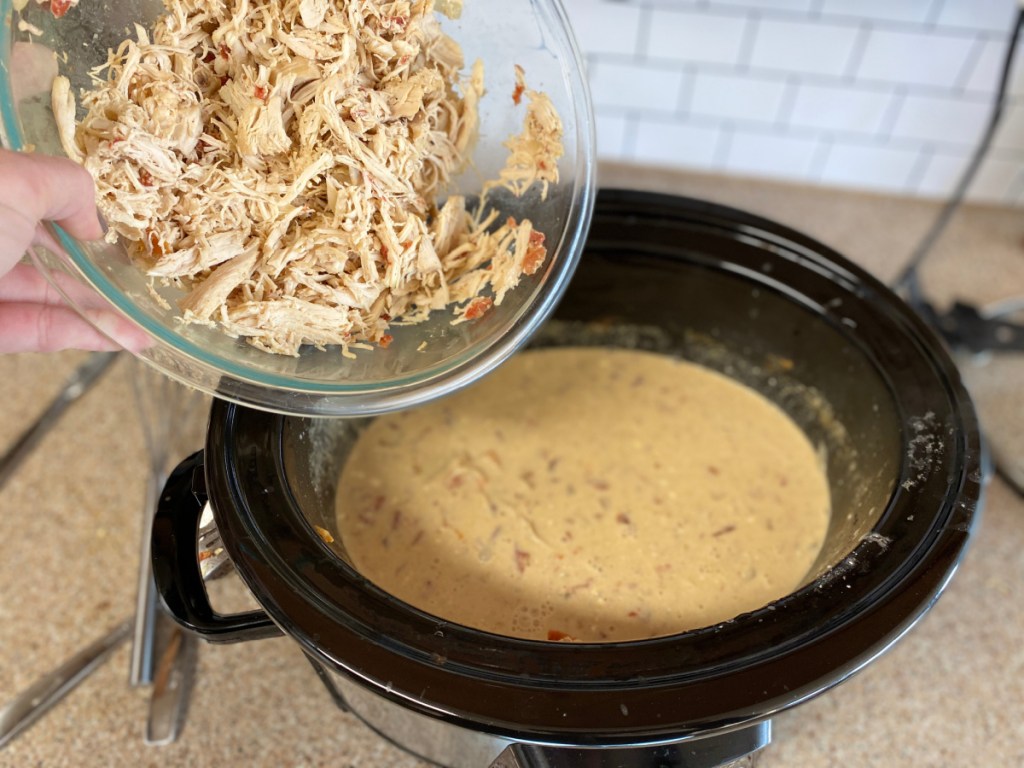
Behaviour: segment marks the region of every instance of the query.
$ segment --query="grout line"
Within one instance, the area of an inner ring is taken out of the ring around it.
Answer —
[[[968,84],[985,48],[986,41],[979,36],[975,41],[968,53],[967,57],[961,67],[960,71],[953,80],[954,87],[961,93],[965,92]]]
[[[884,135],[808,128],[797,125],[790,125],[785,132],[794,139],[815,140],[825,133],[831,134],[835,141],[861,147],[888,147],[899,150],[918,151],[926,142],[935,148],[936,153],[956,156],[967,155],[975,148],[975,144],[899,137]],[[778,128],[769,123],[733,118],[723,119],[690,113],[684,123],[698,127],[714,129],[725,125],[762,135],[778,135]],[[610,116],[627,114],[634,118],[662,124],[678,125],[681,121],[670,113],[602,105],[602,112]],[[1024,148],[1002,147],[994,146],[990,151],[991,155],[1000,159],[1024,162]]]
[[[945,5],[945,0],[934,0],[925,19],[925,24],[930,28],[936,28],[938,24],[938,20]]]
[[[788,124],[793,114],[801,81],[799,75],[791,75],[788,79],[782,95],[774,123],[778,128],[785,128]]]
[[[932,15],[937,19],[941,6],[941,0],[937,10],[929,11],[929,18],[922,22],[883,18],[870,19],[875,28],[886,31],[921,32],[973,38],[979,34],[991,38],[1000,38],[1006,35],[1005,30],[995,30],[987,28],[958,25],[941,25],[935,20],[928,20]],[[816,22],[840,26],[860,26],[865,19],[863,15],[838,12],[829,13],[822,10],[817,15],[812,16],[813,11],[808,11],[758,7],[756,12],[764,19],[771,20],[807,22],[810,17]],[[682,7],[678,0],[660,0],[653,2],[643,2],[642,7],[671,9],[680,11],[697,10],[708,15],[729,17],[746,16],[751,12],[750,7],[722,5],[712,6],[705,2]],[[751,0],[749,6],[756,6],[756,0]],[[634,2],[629,5],[640,5]]]
[[[682,64],[693,63],[712,74],[742,75],[749,78],[776,81],[784,81],[793,74],[798,74],[805,83],[832,87],[853,88],[859,90],[889,92],[896,86],[905,88],[908,94],[955,98],[964,101],[991,103],[991,93],[971,90],[958,91],[954,87],[871,79],[844,80],[842,76],[824,75],[819,73],[757,67],[742,69],[735,65],[689,60],[677,60],[662,58],[648,58],[643,65],[655,69],[677,72]],[[595,54],[595,58],[613,64],[638,64],[635,56],[613,53]]]
[[[746,22],[744,28],[736,63],[736,69],[741,72],[749,72],[751,67],[750,63],[760,24],[760,15],[758,11],[751,11],[747,16]]]
[[[636,155],[638,126],[637,121],[632,115],[627,114],[625,117],[625,126],[621,148],[623,157],[635,159]]]
[[[649,60],[649,51],[650,32],[653,14],[653,9],[649,6],[641,6],[634,52],[634,61],[640,61],[645,62]]]
[[[725,169],[727,158],[731,148],[735,127],[730,123],[723,123],[721,129],[716,145],[712,162],[712,168],[719,169]]]
[[[685,118],[691,113],[697,69],[694,65],[685,65],[677,97],[677,106],[676,113],[680,118]]]
[[[877,133],[890,138],[893,130],[904,105],[908,92],[906,86],[899,85],[893,89],[891,101],[884,113]]]
[[[925,144],[921,148],[918,158],[911,167],[907,180],[907,189],[918,195],[924,176],[935,154],[934,148],[929,144]]]
[[[830,155],[834,143],[834,138],[831,133],[825,133],[820,135],[818,143],[808,169],[808,178],[819,182],[823,175],[825,166]]]
[[[872,24],[869,20],[865,20],[861,25],[847,60],[841,79],[847,82],[853,82],[860,67],[863,60],[872,31]]]

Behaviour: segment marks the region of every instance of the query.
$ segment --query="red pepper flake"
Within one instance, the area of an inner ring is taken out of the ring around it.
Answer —
[[[227,75],[222,75],[219,79],[222,87],[227,84],[227,83],[230,79],[231,78]]]
[[[511,216],[509,216],[506,221],[506,225],[511,228],[514,228],[518,226],[518,224],[515,218]]]
[[[227,59],[230,57],[230,50],[226,44],[222,43],[219,47],[219,53],[222,58]]]
[[[576,640],[567,633],[554,629],[549,629],[547,635],[547,640],[555,642],[573,642]]]
[[[388,248],[382,243],[380,246],[380,254],[383,259],[390,261]]]
[[[378,343],[381,348],[387,348],[391,344],[393,340],[393,336],[389,334],[384,334],[380,338]]]
[[[211,550],[200,550],[197,555],[197,561],[202,562],[214,556],[214,552]]]
[[[517,568],[520,573],[524,573],[527,566],[530,562],[531,558],[529,552],[521,550],[516,546],[514,553],[514,556]]]
[[[139,175],[140,183],[144,186],[149,187],[153,186],[154,181],[152,175],[144,168],[140,170]]]
[[[548,170],[548,165],[546,161],[542,160],[538,160],[538,167],[542,170]]]
[[[204,56],[202,60],[203,63],[210,63],[214,61],[216,57],[216,55],[213,50],[208,50]]]
[[[158,236],[151,230],[147,230],[147,238],[151,252],[157,259],[161,258],[164,254]]]
[[[630,618],[637,618],[640,614],[636,611],[634,610],[627,612],[627,616]]]
[[[385,312],[386,313],[381,313],[381,319],[385,321],[386,322],[391,320],[392,319],[391,315]]]
[[[50,5],[51,14],[56,18],[60,18],[65,15],[72,5],[71,0],[51,0]]]
[[[627,525],[631,525],[631,519],[627,514],[623,513],[619,513],[616,517],[616,521],[621,524]]]
[[[736,530],[736,526],[731,524],[723,527],[711,534],[714,537],[719,537],[727,534],[732,532]]]
[[[488,297],[478,297],[471,302],[465,311],[464,316],[466,320],[473,320],[482,317],[493,305],[493,300]]]
[[[527,250],[523,262],[523,272],[528,275],[534,274],[545,260],[547,253],[544,244],[545,236],[542,232],[531,231]]]
[[[266,102],[269,96],[269,90],[265,86],[259,85],[254,86],[254,94],[255,98],[259,99]]]
[[[513,91],[512,98],[514,103],[517,105],[521,104],[521,99],[525,89],[524,83],[520,82],[516,84],[516,85]]]

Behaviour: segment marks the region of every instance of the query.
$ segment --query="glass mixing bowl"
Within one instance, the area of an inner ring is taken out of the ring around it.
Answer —
[[[514,63],[524,67],[529,87],[548,94],[563,120],[565,153],[559,164],[560,180],[542,201],[536,185],[518,200],[509,195],[491,201],[503,215],[530,219],[545,236],[549,255],[542,269],[524,279],[501,303],[476,321],[453,325],[451,310],[435,311],[426,323],[392,327],[393,342],[388,348],[358,351],[355,360],[343,357],[340,350],[305,347],[298,358],[269,354],[207,326],[182,324],[174,305],[181,292],[161,287],[170,309],[149,293],[146,275],[131,263],[123,246],[77,241],[55,225],[46,225],[64,253],[35,249],[31,258],[55,283],[59,272],[67,273],[101,295],[148,335],[152,342],[136,354],[172,378],[219,397],[261,409],[294,414],[333,416],[366,415],[404,408],[452,391],[489,372],[520,347],[554,308],[578,262],[593,207],[594,161],[593,118],[579,54],[561,0],[467,0],[459,20],[442,19],[442,26],[463,47],[466,63],[483,60],[487,92],[480,103],[480,133],[471,168],[451,188],[471,199],[480,192],[483,179],[494,178],[509,154],[501,143],[520,130],[524,107],[513,105]],[[63,155],[50,104],[52,79],[59,74],[69,77],[74,94],[90,85],[89,71],[106,62],[108,51],[133,34],[132,24],[149,25],[164,10],[159,0],[83,0],[60,19],[32,0],[19,11],[20,0],[0,0],[8,39],[0,49],[0,140],[11,149]]]

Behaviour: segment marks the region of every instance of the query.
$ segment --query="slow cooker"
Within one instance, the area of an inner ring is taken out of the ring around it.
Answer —
[[[714,766],[741,760],[769,742],[771,717],[838,684],[882,653],[923,615],[946,586],[963,554],[982,495],[984,460],[976,415],[951,358],[926,325],[884,285],[828,248],[785,226],[736,210],[687,198],[604,189],[599,195],[585,253],[568,292],[533,344],[620,346],[681,356],[725,373],[773,400],[803,429],[822,455],[832,497],[831,523],[819,560],[798,590],[768,605],[722,623],[672,636],[622,643],[556,643],[507,638],[447,622],[403,603],[374,586],[350,565],[334,517],[337,477],[351,447],[370,419],[330,420],[278,415],[223,402],[213,403],[204,451],[181,462],[167,484],[154,522],[152,556],[156,583],[169,611],[183,627],[215,643],[249,640],[285,633],[308,656],[336,702],[390,740],[426,760],[454,768],[550,766]],[[211,608],[197,567],[196,522],[209,502],[229,556],[263,610],[224,616]]]

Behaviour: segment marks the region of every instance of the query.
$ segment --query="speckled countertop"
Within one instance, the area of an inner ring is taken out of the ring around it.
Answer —
[[[946,594],[920,624],[891,651],[842,686],[776,719],[775,741],[762,756],[759,766],[1024,766],[1024,502],[997,478],[989,487],[987,505],[971,549]],[[129,361],[123,360],[57,425],[0,495],[0,703],[133,611],[146,459],[132,401]],[[369,768],[411,768],[422,764],[387,745],[352,718],[335,710],[313,671],[291,640],[276,639],[229,646],[201,646],[197,682],[183,736],[170,747],[145,747],[142,740],[148,693],[128,688],[128,651],[126,646],[34,728],[0,752],[0,766],[331,766]],[[937,209],[931,203],[749,181],[606,166],[601,173],[602,185],[643,187],[714,200],[759,213],[808,232],[886,279],[893,278]],[[925,272],[928,290],[941,301],[957,296],[983,303],[1024,295],[1024,212],[972,207],[958,217]],[[82,354],[0,356],[0,446],[7,446],[36,417]],[[1019,420],[1024,404],[991,406],[986,395],[981,414],[998,426]],[[1024,374],[1015,382],[996,376],[995,389],[1024,391]],[[220,591],[241,599],[238,581],[229,578]]]

